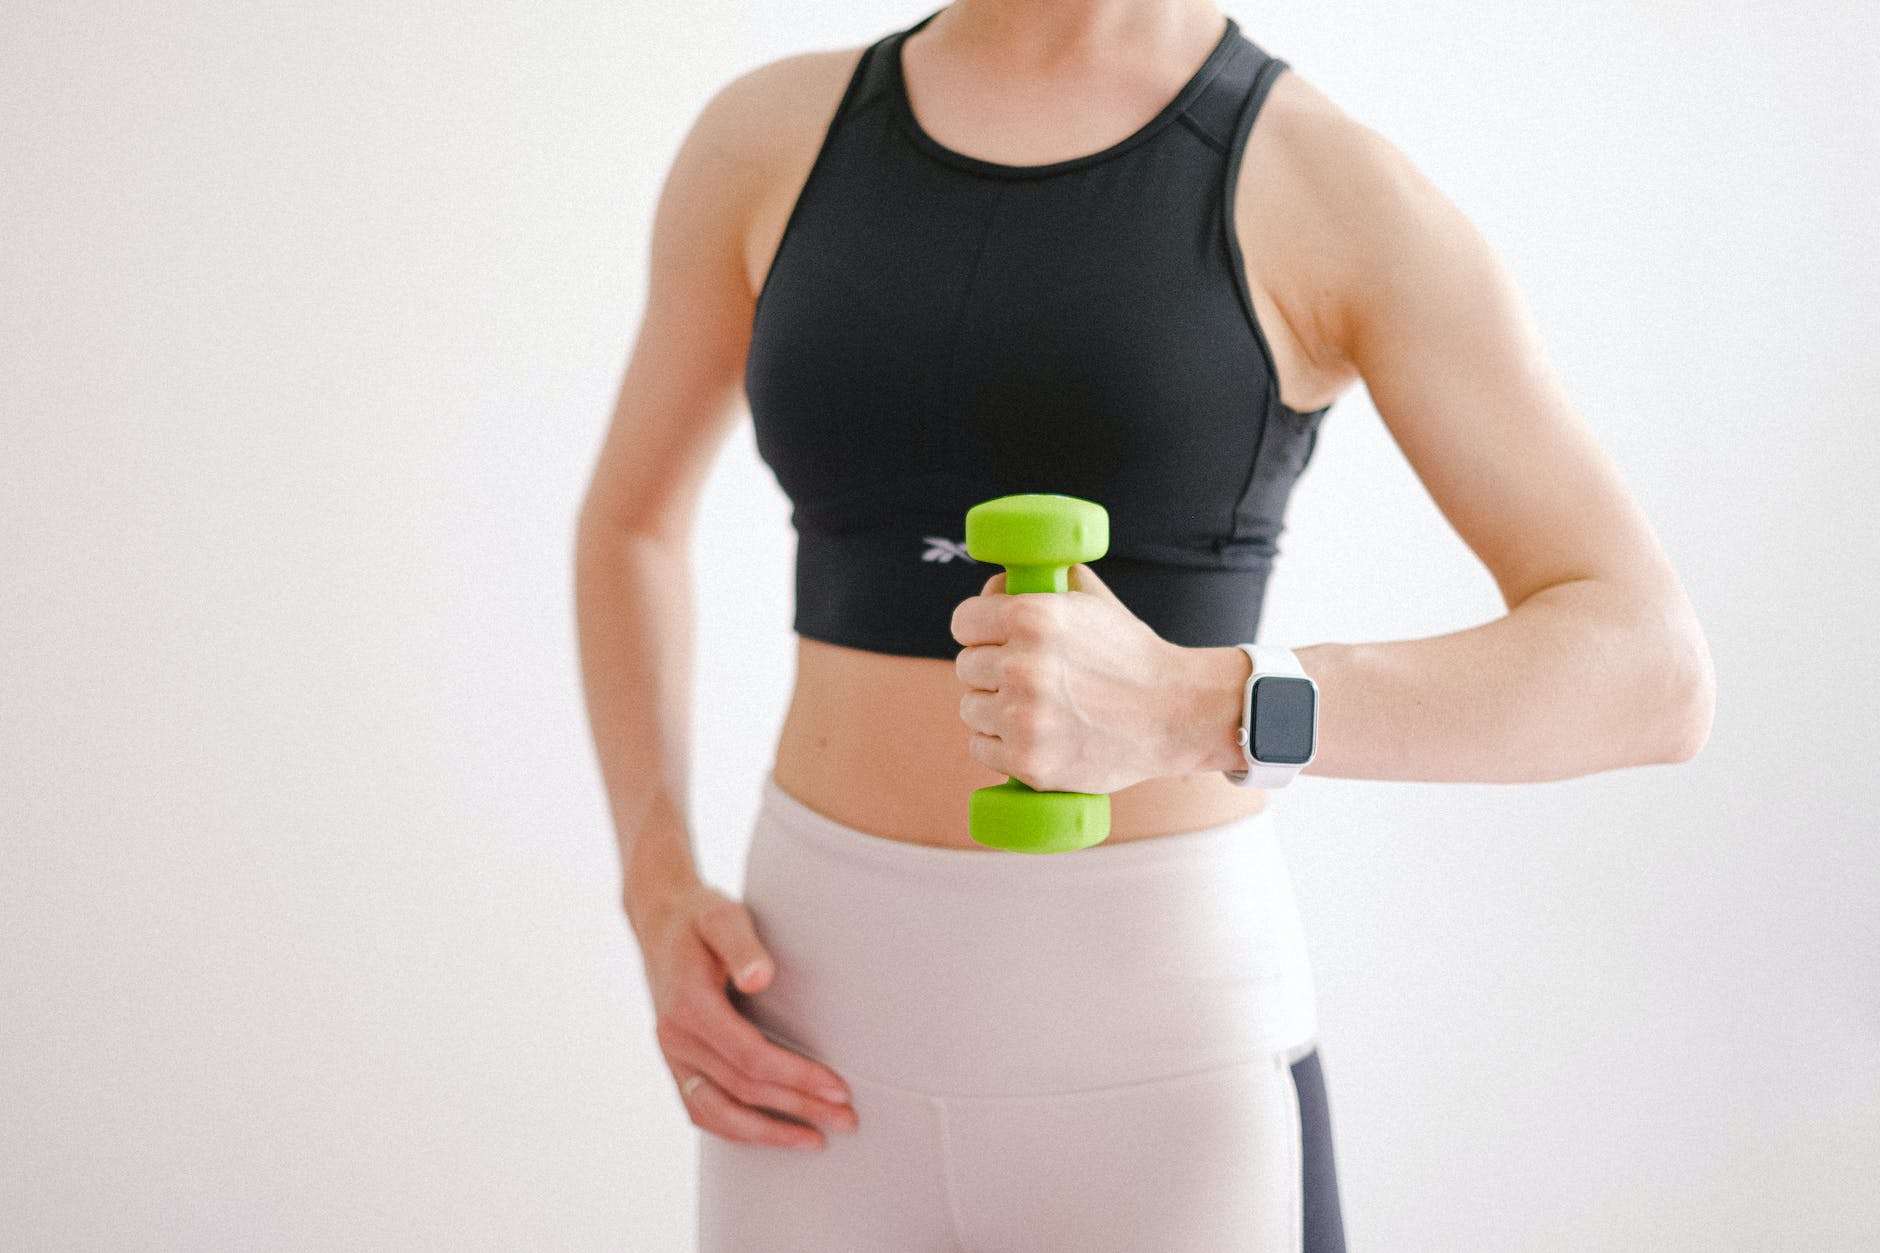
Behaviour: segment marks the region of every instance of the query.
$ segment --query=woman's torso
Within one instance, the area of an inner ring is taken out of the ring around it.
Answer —
[[[774,772],[779,787],[835,820],[886,838],[970,850],[982,849],[967,833],[967,797],[972,790],[1004,780],[967,753],[969,733],[958,712],[963,687],[950,660],[867,650],[799,635],[793,694],[776,749]],[[1042,165],[1104,148],[1142,125],[1176,90],[1165,85],[1160,97],[1097,102],[1092,87],[1054,117],[1023,109],[996,115],[997,124],[972,123],[971,89],[960,88],[950,103],[938,84],[955,73],[928,60],[923,31],[904,41],[903,72],[920,127],[938,143],[981,159],[1018,165]],[[1272,293],[1285,294],[1284,239],[1275,240],[1273,223],[1287,220],[1277,201],[1286,194],[1284,179],[1272,177],[1273,149],[1287,140],[1277,120],[1254,130],[1239,168],[1234,216],[1244,257],[1249,292],[1265,330],[1282,396],[1299,413],[1330,403],[1349,382],[1313,368],[1309,349],[1289,328]],[[1257,812],[1267,803],[1264,789],[1235,787],[1216,772],[1151,778],[1111,795],[1112,843],[1201,829]],[[788,176],[779,174],[751,223],[746,253],[755,291],[761,291],[824,130],[805,127]],[[823,66],[830,87],[824,125],[861,50],[839,55],[848,67]],[[1064,140],[1073,127],[1091,139]],[[1106,126],[1092,126],[1092,115],[1112,119]],[[1268,102],[1260,115],[1278,114]]]

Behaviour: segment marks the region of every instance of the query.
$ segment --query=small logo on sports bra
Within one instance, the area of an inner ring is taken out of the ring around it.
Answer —
[[[922,538],[931,546],[922,555],[922,560],[930,562],[947,562],[957,556],[970,561],[975,561],[967,551],[963,541],[954,541],[944,537],[928,536]]]

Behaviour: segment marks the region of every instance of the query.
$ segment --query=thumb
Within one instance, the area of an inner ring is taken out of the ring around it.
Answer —
[[[1002,569],[991,576],[983,586],[981,594],[1002,593],[1005,589],[1006,570]]]
[[[1070,567],[1069,583],[1072,590],[1091,592],[1113,601],[1120,600],[1115,594],[1087,563],[1076,563]]]
[[[774,973],[774,962],[756,935],[750,912],[742,903],[729,897],[722,897],[704,909],[697,919],[697,929],[707,946],[721,962],[740,991],[748,993],[760,990],[769,982]]]

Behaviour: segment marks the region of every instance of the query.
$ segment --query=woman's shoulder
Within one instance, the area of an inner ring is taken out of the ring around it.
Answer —
[[[1356,379],[1347,354],[1365,302],[1383,279],[1413,258],[1441,253],[1468,230],[1455,206],[1395,143],[1377,129],[1352,115],[1307,76],[1290,65],[1273,82],[1249,135],[1236,186],[1235,218],[1250,265],[1296,335],[1305,354],[1324,374]]]
[[[781,232],[781,223],[813,163],[837,107],[867,45],[798,52],[776,57],[738,73],[711,92],[689,123],[662,194],[675,218],[691,219],[696,233],[710,232],[716,242],[712,250],[730,249],[749,257],[766,249],[754,249],[754,240]]]
[[[720,143],[773,173],[811,160],[869,44],[860,43],[839,48],[799,51],[767,60],[738,74],[718,88],[701,113],[698,125],[708,127]]]

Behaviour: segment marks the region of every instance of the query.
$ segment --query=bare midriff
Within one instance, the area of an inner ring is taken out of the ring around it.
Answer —
[[[967,825],[968,797],[974,789],[1003,782],[1006,778],[968,754],[973,731],[960,716],[960,698],[966,690],[951,660],[877,653],[798,636],[796,676],[772,771],[777,785],[803,804],[840,823],[880,837],[909,843],[991,852],[970,838]],[[1111,794],[1111,843],[1207,829],[1261,811],[1267,802],[1265,789],[1236,787],[1216,770],[1149,778]]]

